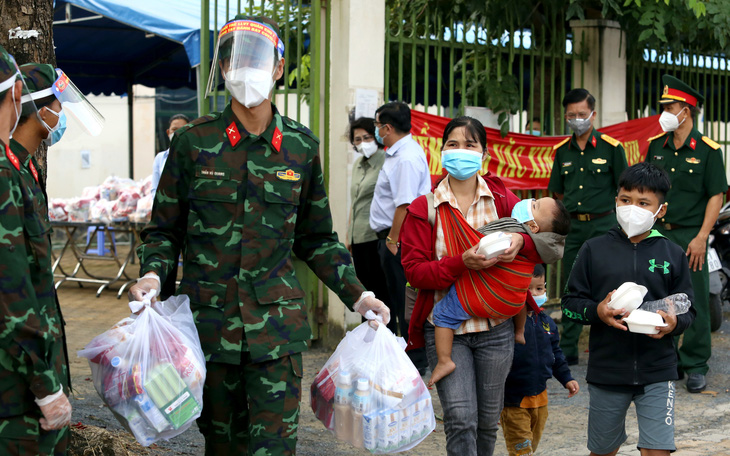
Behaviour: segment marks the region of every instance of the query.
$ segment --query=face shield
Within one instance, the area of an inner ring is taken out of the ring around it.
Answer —
[[[34,99],[39,99],[53,94],[61,104],[63,110],[71,114],[72,117],[78,121],[86,132],[92,136],[98,136],[101,132],[105,123],[105,119],[78,89],[64,72],[60,69],[56,69],[56,73],[58,77],[50,88],[36,92],[30,95]]]
[[[0,93],[10,89],[10,91],[8,95],[15,98],[16,83],[19,79],[22,84],[21,106],[14,106],[16,117],[13,127],[10,132],[11,137],[15,130],[22,114],[25,111],[32,115],[37,115],[37,109],[34,102],[31,99],[27,104],[24,97],[30,92],[23,78],[19,68],[12,55],[8,55],[15,68],[15,75],[9,78],[4,81],[0,82]]]
[[[284,45],[275,32],[265,24],[250,20],[235,20],[226,24],[220,31],[207,86],[206,97],[214,90],[215,81],[226,80],[226,86],[235,98],[248,107],[257,105],[268,96],[275,82],[273,78],[284,52]]]

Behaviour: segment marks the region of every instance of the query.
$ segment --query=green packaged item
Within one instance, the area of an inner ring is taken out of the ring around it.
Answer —
[[[201,406],[195,398],[172,364],[168,363],[156,365],[148,374],[144,386],[150,398],[176,430],[185,424],[201,411]]]

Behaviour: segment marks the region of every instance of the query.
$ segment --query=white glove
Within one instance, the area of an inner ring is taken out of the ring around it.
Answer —
[[[72,407],[66,395],[61,388],[58,392],[40,399],[35,399],[41,410],[43,416],[39,421],[43,429],[47,431],[60,429],[70,424]]]
[[[371,316],[366,315],[368,311],[372,311],[377,316],[381,317],[383,323],[387,325],[390,320],[390,310],[383,302],[375,298],[375,294],[369,291],[365,291],[354,305],[353,309],[368,319]]]
[[[129,289],[128,296],[130,301],[143,301],[146,295],[147,295],[154,290],[156,296],[159,296],[161,288],[161,281],[159,276],[153,272],[149,272],[142,277],[138,279],[136,284]]]

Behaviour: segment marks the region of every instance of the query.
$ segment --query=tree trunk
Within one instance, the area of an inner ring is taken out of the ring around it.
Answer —
[[[53,41],[53,0],[0,0],[0,43],[15,59],[18,65],[22,65],[26,63],[48,63],[55,66],[56,62]],[[35,152],[35,156],[41,168],[40,172],[45,180],[47,174],[46,169],[46,155],[47,149],[45,145],[41,144],[40,148]],[[23,31],[30,31],[34,30],[38,32],[38,36],[25,38],[19,37],[9,38],[10,31],[18,27]]]

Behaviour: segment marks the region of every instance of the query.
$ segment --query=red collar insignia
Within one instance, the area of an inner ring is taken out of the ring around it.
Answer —
[[[693,150],[695,150],[696,144],[696,140],[693,138],[692,138],[689,144],[690,148]]]
[[[236,125],[235,120],[227,127],[226,132],[227,136],[231,145],[231,146],[235,147],[237,143],[242,139]]]
[[[39,175],[37,170],[35,166],[34,165],[32,160],[30,160],[29,163],[29,168],[31,172],[37,183],[39,183]]]
[[[592,140],[591,142],[594,148],[597,146],[597,141],[595,136],[592,136]]]
[[[20,164],[19,160],[16,156],[10,149],[10,148],[7,144],[6,147],[6,155],[9,160],[18,171],[20,171]]]
[[[271,142],[273,146],[276,150],[278,152],[280,152],[281,145],[283,137],[283,136],[278,127],[275,127],[272,138]]]

